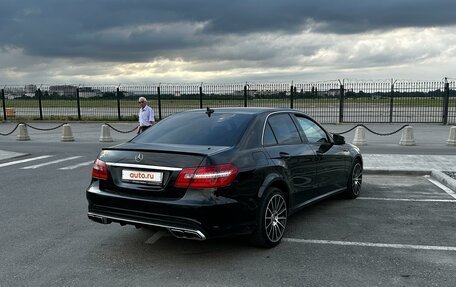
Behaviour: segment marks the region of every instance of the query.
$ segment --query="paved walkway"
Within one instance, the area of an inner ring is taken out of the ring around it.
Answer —
[[[364,169],[374,171],[429,171],[433,169],[444,171],[456,171],[456,155],[415,155],[393,154],[363,154],[364,164]]]
[[[8,151],[0,150],[0,160],[4,160],[17,157],[24,155],[25,154],[13,152]]]

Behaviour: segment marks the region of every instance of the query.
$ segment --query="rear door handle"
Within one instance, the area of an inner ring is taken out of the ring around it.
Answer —
[[[285,152],[279,152],[279,154],[280,158],[284,159],[288,159],[291,158],[290,154],[289,154]]]

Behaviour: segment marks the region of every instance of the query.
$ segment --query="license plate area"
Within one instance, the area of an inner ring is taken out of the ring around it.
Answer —
[[[123,169],[122,172],[122,181],[125,182],[142,184],[153,185],[162,185],[163,179],[163,173],[161,172],[157,172],[138,170]]]

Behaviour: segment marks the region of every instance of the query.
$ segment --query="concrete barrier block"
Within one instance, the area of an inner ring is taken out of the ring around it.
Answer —
[[[452,126],[450,129],[449,136],[447,141],[447,145],[452,146],[456,146],[456,126]]]
[[[404,128],[402,132],[402,136],[400,141],[399,144],[405,146],[414,146],[415,144],[414,136],[413,132],[413,128],[412,126],[408,126]]]
[[[367,145],[367,142],[365,134],[365,128],[360,126],[356,128],[354,138],[352,143],[357,146],[363,146]]]
[[[110,134],[110,130],[109,126],[108,126],[104,124],[101,128],[101,132],[99,140],[101,142],[112,142],[113,140]]]
[[[28,134],[27,127],[25,124],[19,124],[18,129],[18,133],[16,139],[18,141],[26,141],[30,140],[30,138]]]
[[[61,141],[63,142],[74,141],[74,138],[72,134],[71,126],[69,124],[65,124],[64,126],[63,124],[63,132],[61,137]]]

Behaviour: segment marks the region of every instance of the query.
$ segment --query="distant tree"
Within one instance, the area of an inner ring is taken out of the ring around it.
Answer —
[[[352,91],[349,91],[345,93],[345,97],[348,98],[356,98],[357,96],[357,94],[356,93]]]

